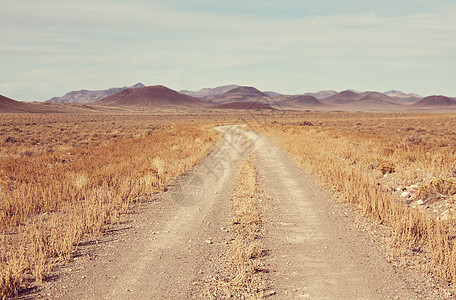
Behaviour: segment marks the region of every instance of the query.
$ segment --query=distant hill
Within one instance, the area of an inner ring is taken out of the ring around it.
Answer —
[[[205,99],[213,98],[221,95],[225,93],[238,87],[240,86],[238,85],[224,85],[226,86],[222,86],[214,88],[204,88],[198,91],[193,91],[183,90],[179,91],[179,93],[198,98]]]
[[[415,103],[422,99],[423,97],[415,93],[405,93],[401,91],[394,90],[390,90],[383,93],[385,95],[393,99],[398,100],[405,103]]]
[[[6,113],[27,112],[29,108],[29,107],[30,106],[25,103],[8,98],[4,96],[0,95],[0,112],[5,113]]]
[[[274,108],[269,105],[264,103],[254,102],[231,102],[229,103],[222,104],[214,107],[212,108],[225,109],[239,109],[258,110],[275,110],[275,108]]]
[[[325,102],[333,104],[345,104],[354,102],[358,98],[359,94],[355,92],[349,90],[345,90],[334,95],[323,99]]]
[[[272,91],[265,91],[264,94],[271,98],[274,98],[283,96],[282,94]]]
[[[299,95],[295,96],[289,97],[279,102],[280,106],[284,107],[293,108],[309,107],[309,106],[313,107],[318,106],[323,106],[324,104],[319,100],[315,97],[310,95]]]
[[[128,88],[106,98],[92,103],[93,105],[112,106],[110,107],[123,106],[136,106],[160,108],[165,107],[198,107],[208,106],[207,102],[201,100],[187,95],[181,94],[173,90],[161,85],[153,86],[135,88]]]
[[[453,99],[445,96],[437,95],[432,95],[434,96],[429,96],[424,98],[418,102],[412,105],[414,106],[427,107],[434,107],[438,106],[440,107],[444,106],[445,107],[452,106],[456,106],[456,99]]]
[[[269,96],[253,87],[241,86],[234,89],[228,91],[221,95],[217,97],[211,98],[210,101],[221,104],[225,103],[236,102],[258,102],[265,103],[269,104],[272,100]]]
[[[85,89],[77,91],[72,91],[68,93],[61,97],[55,97],[44,102],[49,103],[88,103],[103,99],[115,94],[129,87],[123,87],[121,88],[112,88],[104,90],[85,90]],[[137,83],[129,88],[135,88],[144,87],[143,83]]]
[[[322,99],[330,97],[336,94],[337,94],[337,92],[333,90],[328,90],[324,91],[320,91],[315,93],[306,93],[303,95],[307,95],[315,97],[317,99]]]
[[[4,96],[0,95],[0,113],[38,113],[42,114],[51,113],[91,113],[96,111],[92,108],[83,104],[55,104],[39,102],[25,102],[13,100]]]
[[[388,96],[378,92],[364,92],[359,94],[360,96],[357,100],[357,102],[362,102],[367,104],[376,105],[390,105],[397,106],[401,104],[400,102],[389,97]]]
[[[358,93],[350,90],[346,90],[336,94],[332,96],[321,100],[324,103],[348,106],[385,107],[383,106],[398,106],[402,104],[400,102],[389,97],[388,96],[378,92],[368,92]]]

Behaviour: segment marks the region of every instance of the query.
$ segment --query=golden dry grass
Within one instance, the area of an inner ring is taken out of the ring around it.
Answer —
[[[435,213],[442,206],[452,212],[455,207],[455,202],[448,198],[454,195],[454,188],[456,160],[456,114],[378,114],[356,113],[309,113],[283,116],[275,120],[261,122],[256,125],[259,130],[277,139],[299,164],[310,172],[318,175],[327,186],[339,192],[344,200],[359,206],[363,213],[374,220],[391,228],[393,233],[388,243],[396,255],[409,255],[403,260],[408,265],[430,272],[446,280],[454,286],[456,282],[456,220],[452,217],[442,219]],[[407,189],[411,190],[413,194],[412,199],[428,198],[443,195],[448,201],[417,207],[400,198],[400,191]],[[415,184],[417,191],[409,188]]]
[[[240,299],[260,299],[264,298],[265,281],[260,271],[262,269],[262,265],[259,259],[262,255],[263,251],[262,245],[259,239],[259,235],[261,226],[261,217],[258,202],[257,174],[251,156],[247,159],[245,159],[240,168],[237,179],[236,189],[232,199],[232,212],[233,214],[232,227],[234,233],[229,261],[230,267],[229,274],[222,278],[217,278],[212,281],[208,295],[209,299],[227,299],[231,298]]]
[[[4,146],[0,152],[0,299],[17,295],[18,291],[32,281],[41,282],[54,265],[69,260],[82,237],[87,234],[100,235],[136,202],[146,199],[153,193],[163,191],[171,179],[183,173],[208,154],[217,138],[217,133],[206,123],[194,122],[181,116],[180,121],[171,116],[67,116],[53,115],[37,117],[33,115],[12,116],[6,115],[1,128]],[[9,138],[16,131],[22,133]]]

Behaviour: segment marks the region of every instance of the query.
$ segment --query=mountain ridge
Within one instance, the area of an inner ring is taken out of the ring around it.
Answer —
[[[113,107],[118,106],[128,106],[153,107],[157,108],[164,107],[194,107],[201,106],[199,107],[208,106],[207,102],[197,98],[182,94],[167,87],[162,85],[157,85],[153,86],[149,86],[136,88],[128,88],[106,98],[91,103],[94,105],[109,106]]]
[[[429,96],[422,99],[418,102],[412,105],[417,107],[436,106],[443,107],[456,106],[456,99],[440,95],[431,95],[433,96]]]
[[[233,102],[257,102],[269,104],[274,101],[263,92],[253,87],[249,86],[239,86],[224,93],[218,96],[209,98],[208,100],[213,103],[223,104]]]
[[[399,106],[404,104],[399,101],[394,99],[382,93],[369,91],[358,93],[351,90],[345,90],[327,98],[320,100],[324,103],[343,106],[364,106],[366,105],[378,107],[379,106]]]
[[[75,91],[67,92],[64,96],[60,97],[54,97],[44,102],[47,103],[81,103],[85,104],[104,99],[121,91],[128,88],[133,88],[146,87],[142,83],[138,83],[130,87],[112,88],[101,90],[88,90],[84,89]]]
[[[179,93],[198,98],[205,99],[212,97],[215,97],[224,94],[224,93],[236,88],[240,86],[238,85],[223,85],[225,86],[221,86],[214,88],[203,88],[198,91],[180,90]]]

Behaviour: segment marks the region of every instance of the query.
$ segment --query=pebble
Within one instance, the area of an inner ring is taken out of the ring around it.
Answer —
[[[415,203],[418,205],[423,205],[424,203],[424,201],[423,200],[419,200]]]
[[[204,241],[208,244],[212,244],[212,242],[213,241],[209,240]]]
[[[400,197],[403,198],[410,198],[410,193],[407,191],[405,191],[401,193]]]

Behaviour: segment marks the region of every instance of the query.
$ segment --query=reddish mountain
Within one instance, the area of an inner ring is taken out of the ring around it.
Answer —
[[[359,94],[355,92],[349,90],[345,90],[327,98],[323,99],[326,102],[334,104],[345,104],[354,102],[359,96]]]
[[[378,92],[364,92],[360,94],[359,93],[359,98],[356,100],[365,104],[376,105],[398,105],[401,103],[400,102],[396,100],[391,98],[388,96]]]
[[[4,96],[0,95],[0,112],[3,113],[14,113],[27,112],[31,110],[30,104],[25,103],[8,98]]]
[[[426,97],[421,100],[413,105],[416,106],[456,106],[456,100],[445,96],[438,95],[434,95],[432,96]]]
[[[229,102],[231,103],[227,103],[216,106],[213,108],[224,109],[241,109],[260,110],[274,110],[276,109],[267,104],[256,102]]]
[[[241,86],[234,89],[228,91],[224,94],[240,94],[258,96],[258,95],[263,96],[267,95],[253,87],[243,86]]]
[[[271,98],[264,93],[260,91],[253,87],[241,86],[234,89],[228,91],[217,97],[210,99],[212,102],[219,103],[242,102],[259,102],[268,104],[272,101]]]
[[[323,99],[322,101],[327,103],[340,105],[363,106],[370,107],[377,106],[375,107],[392,106],[396,106],[400,105],[400,102],[389,97],[381,93],[375,92],[368,92],[358,93],[351,91],[347,90],[342,92],[338,93],[333,96]]]
[[[95,105],[112,106],[137,106],[161,108],[162,107],[198,107],[206,106],[207,103],[199,99],[186,95],[181,94],[173,90],[161,85],[151,86],[139,88],[128,88],[104,99],[97,101],[91,103]]]
[[[286,107],[291,107],[295,108],[313,106],[321,106],[324,104],[315,97],[310,95],[297,95],[299,96],[294,96],[290,98],[288,98],[279,102],[280,105]]]

